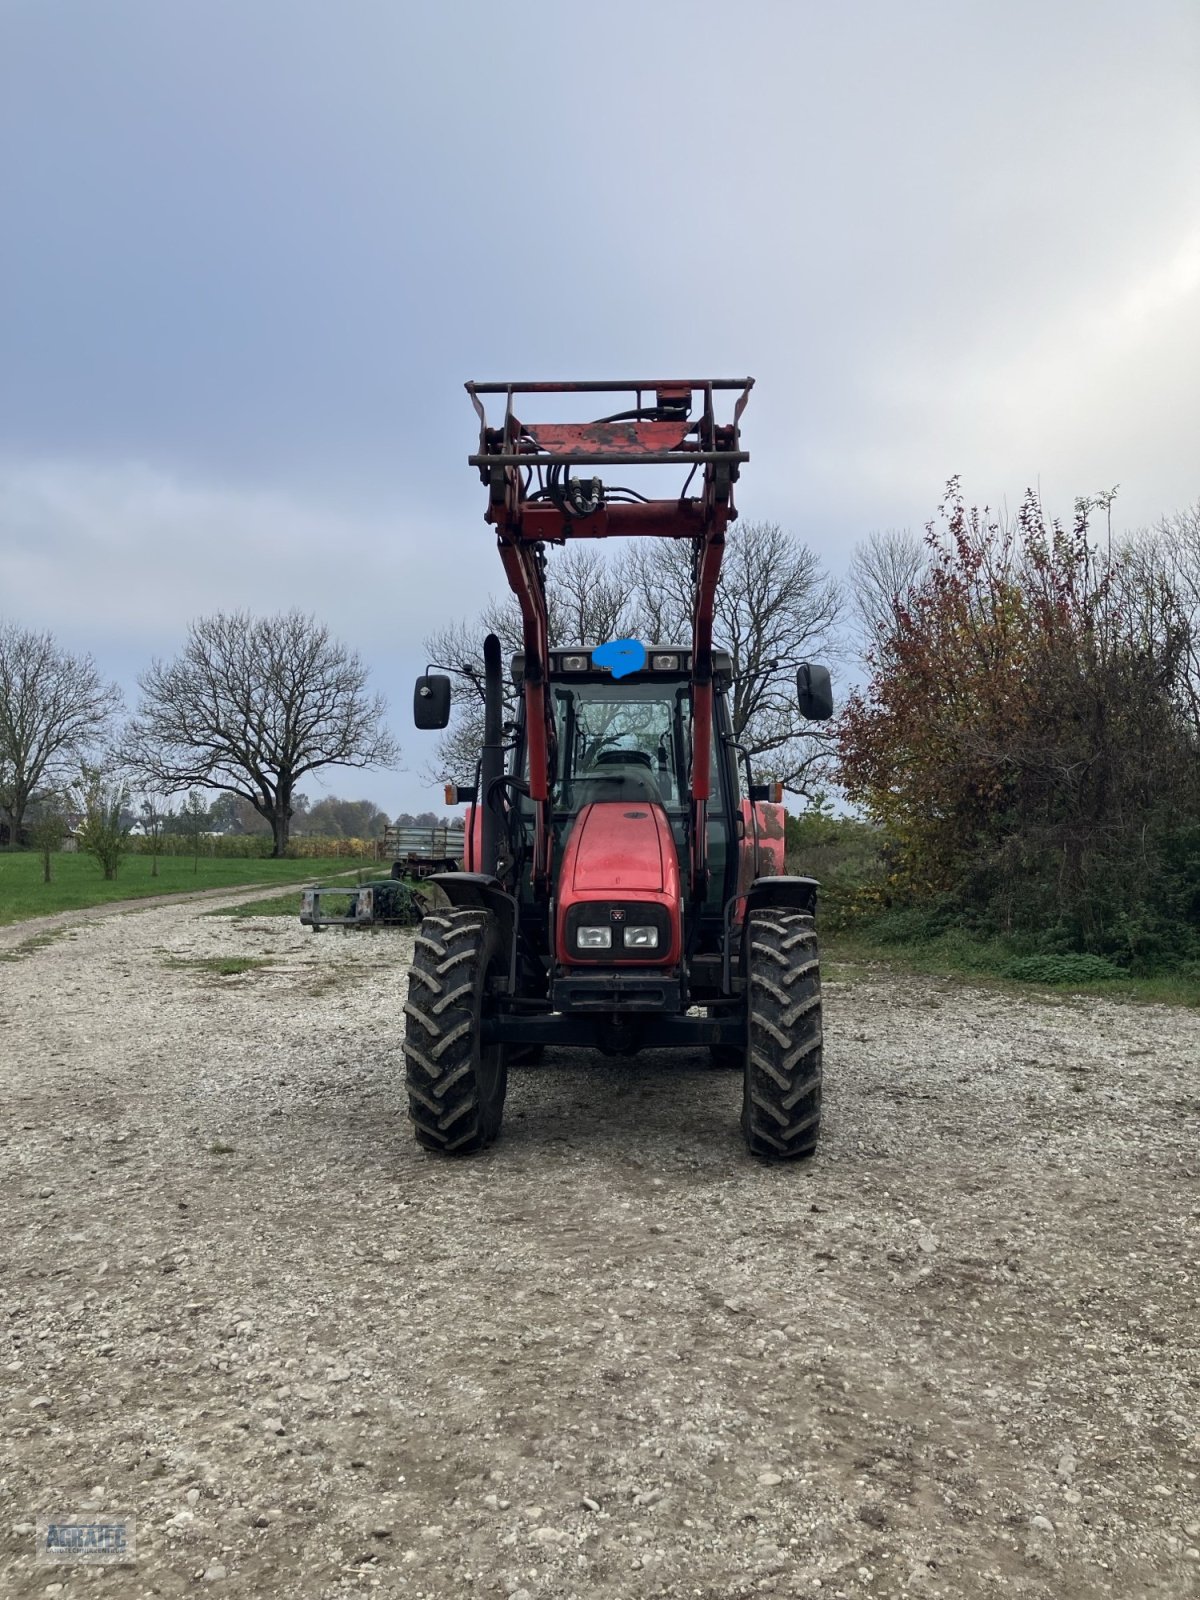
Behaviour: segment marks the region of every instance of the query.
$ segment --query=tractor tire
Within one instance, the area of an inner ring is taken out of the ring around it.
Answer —
[[[812,916],[790,910],[768,910],[753,914],[747,933],[747,969],[748,1039],[746,1048],[742,1130],[750,1153],[774,1161],[812,1156],[818,1142],[821,1108],[822,1062],[821,998],[817,938]]]
[[[417,1142],[425,1148],[453,1156],[474,1153],[491,1143],[499,1134],[507,1085],[506,1053],[500,1045],[481,1047],[481,1022],[489,1000],[489,980],[508,971],[499,927],[494,917],[481,910],[451,908],[426,914],[416,934],[405,1013],[407,1020],[404,1048],[410,1114]]]

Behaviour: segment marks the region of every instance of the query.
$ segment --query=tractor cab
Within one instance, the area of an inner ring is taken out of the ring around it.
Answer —
[[[668,813],[679,851],[686,851],[692,755],[689,652],[685,647],[652,645],[645,649],[646,668],[616,680],[603,666],[593,666],[590,647],[551,653],[549,698],[554,720],[555,770],[550,799],[556,841],[561,845],[579,811],[590,804],[653,803]],[[728,726],[722,726],[723,696],[720,690],[710,747],[711,781],[723,802],[710,808],[710,821],[728,827],[717,757]],[[527,773],[528,751],[521,706],[514,757],[521,773]],[[714,651],[714,669],[722,689],[731,672],[728,654]],[[511,661],[514,681],[520,684],[525,660],[519,653]]]

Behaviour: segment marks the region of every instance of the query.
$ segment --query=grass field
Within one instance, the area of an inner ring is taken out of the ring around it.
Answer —
[[[115,880],[105,882],[100,867],[90,856],[73,853],[52,855],[52,883],[42,883],[42,857],[36,852],[0,852],[0,926],[66,910],[155,895],[194,892],[199,890],[296,883],[314,883],[347,873],[346,860],[200,858],[196,871],[191,857],[160,857],[158,877],[151,876],[152,858],[135,854],[124,859]]]
[[[1012,956],[999,942],[983,943],[957,933],[922,941],[895,942],[872,938],[869,927],[861,932],[837,931],[823,937],[822,974],[829,980],[858,976],[864,966],[891,968],[899,981],[906,972],[969,982],[1023,996],[1093,997],[1107,1000],[1200,1007],[1200,979],[1189,972],[1167,972],[1160,975],[1139,977],[1123,975],[1119,979],[1099,982],[1060,980],[1043,982],[1032,976],[1018,981],[1005,973]]]

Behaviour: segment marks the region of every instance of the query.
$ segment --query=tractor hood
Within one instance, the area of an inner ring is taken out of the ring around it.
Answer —
[[[674,845],[664,811],[657,804],[606,801],[591,803],[582,809],[566,847],[561,885],[575,897],[621,898],[642,894],[660,895],[667,889],[669,877],[678,883]]]
[[[652,952],[620,951],[620,939],[603,958],[610,965],[675,963],[681,956],[681,878],[674,840],[666,812],[654,802],[602,801],[586,805],[579,813],[564,850],[558,882],[556,943],[560,960],[574,965],[582,959],[570,930],[577,922],[652,923],[660,927],[662,937]]]

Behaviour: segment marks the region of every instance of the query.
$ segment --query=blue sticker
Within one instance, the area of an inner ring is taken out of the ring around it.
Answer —
[[[610,667],[613,678],[619,678],[643,669],[646,661],[646,649],[638,640],[629,638],[611,641],[592,650],[592,663],[601,667]]]

